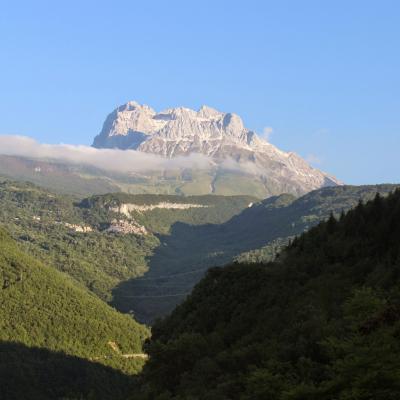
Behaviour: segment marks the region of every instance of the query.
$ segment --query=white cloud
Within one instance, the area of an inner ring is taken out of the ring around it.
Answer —
[[[133,150],[101,149],[80,145],[56,144],[42,144],[29,137],[12,135],[0,135],[0,154],[14,156],[19,156],[36,159],[45,159],[55,161],[91,165],[104,170],[123,172],[131,172],[167,170],[186,168],[201,169],[206,170],[216,165],[213,159],[202,154],[194,153],[187,156],[180,156],[172,158],[168,158],[156,155]],[[241,171],[246,173],[257,174],[262,172],[254,163],[248,162],[239,163],[232,159],[228,158],[219,165],[224,169],[234,171]]]
[[[263,131],[262,136],[266,141],[270,141],[269,140],[273,132],[273,128],[271,127],[264,127]]]
[[[209,168],[213,160],[201,154],[192,154],[188,156],[180,156],[171,159],[152,154],[131,150],[105,149],[97,149],[89,146],[61,144],[54,145],[50,144],[42,144],[31,138],[24,136],[0,135],[0,154],[33,158],[48,159],[80,164],[85,164],[92,165],[101,169],[125,172],[182,168],[188,168],[205,169]]]
[[[240,162],[240,163],[235,160],[231,158],[226,158],[220,165],[222,169],[233,171],[242,172],[247,174],[256,175],[261,175],[266,172],[265,171],[254,163],[249,161]]]

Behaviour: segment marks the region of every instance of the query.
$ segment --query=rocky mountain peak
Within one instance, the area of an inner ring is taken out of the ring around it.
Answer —
[[[228,134],[233,135],[231,136],[241,135],[245,129],[243,123],[242,119],[237,115],[232,113],[228,113],[224,115],[223,121],[223,125]]]
[[[202,105],[198,112],[198,117],[202,118],[211,119],[219,118],[224,114],[215,109],[205,105]]]
[[[268,186],[274,188],[273,193],[285,192],[302,193],[327,185],[335,185],[339,183],[336,179],[320,171],[313,168],[304,160],[294,153],[287,153],[280,150],[260,137],[253,131],[246,128],[242,120],[237,114],[221,112],[204,104],[198,111],[184,107],[170,108],[158,113],[150,107],[134,101],[130,101],[114,110],[106,119],[101,132],[94,140],[93,146],[99,148],[133,149],[170,158],[195,153],[201,153],[211,158],[216,165],[222,166],[233,161],[240,167],[245,165],[248,172],[249,168]]]
[[[147,135],[146,141],[152,138],[176,139],[189,138],[203,140],[228,139],[246,145],[247,141],[246,133],[249,132],[244,126],[243,122],[237,114],[225,113],[204,105],[197,111],[184,107],[171,108],[157,113],[150,106],[140,104],[135,101],[130,101],[114,110],[107,118],[100,134],[96,137],[93,146],[98,147],[137,148]]]

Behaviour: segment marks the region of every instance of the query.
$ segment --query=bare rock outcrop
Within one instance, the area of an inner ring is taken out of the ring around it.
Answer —
[[[241,118],[233,113],[224,113],[204,105],[197,111],[185,107],[171,108],[158,113],[150,107],[131,101],[115,109],[107,118],[99,135],[94,139],[93,146],[99,148],[108,148],[131,149],[163,156],[169,158],[197,153],[208,156],[215,164],[223,168],[233,161],[237,166],[250,175],[256,176],[264,182],[266,187],[270,186],[272,193],[287,192],[301,194],[325,186],[341,184],[337,179],[310,166],[304,159],[292,152],[284,152],[260,137],[253,131],[246,128]]]

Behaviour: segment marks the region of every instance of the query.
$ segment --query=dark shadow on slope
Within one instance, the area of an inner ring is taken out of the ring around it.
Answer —
[[[204,275],[207,269],[214,266],[220,266],[232,261],[233,257],[243,252],[264,246],[267,242],[283,235],[287,234],[287,226],[282,215],[274,215],[270,223],[260,224],[260,220],[254,212],[233,218],[225,224],[219,225],[211,224],[196,226],[178,222],[172,226],[170,235],[159,235],[160,244],[156,249],[153,256],[148,260],[149,270],[143,277],[122,282],[113,291],[113,300],[112,305],[120,311],[132,313],[137,320],[150,325],[155,319],[166,315],[189,294],[193,287]],[[304,229],[299,226],[296,231],[300,232]],[[282,221],[278,226],[277,220]]]
[[[166,315],[189,294],[194,285],[201,279],[208,268],[227,264],[236,256],[243,252],[260,248],[277,239],[290,237],[300,234],[329,216],[331,212],[338,214],[355,206],[360,198],[367,200],[373,198],[376,192],[387,193],[395,189],[396,185],[372,185],[360,187],[349,186],[324,188],[310,193],[298,199],[290,195],[282,195],[269,198],[242,212],[221,225],[190,225],[179,222],[172,225],[170,234],[158,236],[161,243],[148,261],[149,271],[143,277],[122,282],[113,291],[113,300],[112,305],[122,312],[130,312],[142,323],[151,324],[155,319]]]
[[[111,368],[83,359],[62,353],[34,347],[28,347],[20,343],[6,342],[0,342],[0,398],[6,400],[33,400],[80,399],[112,400],[125,399],[134,392],[135,378],[124,374]]]

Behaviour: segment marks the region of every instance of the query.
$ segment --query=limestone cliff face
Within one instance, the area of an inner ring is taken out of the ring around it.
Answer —
[[[300,194],[323,186],[340,184],[336,179],[312,167],[304,160],[294,153],[282,151],[261,138],[254,132],[246,128],[238,115],[231,113],[224,113],[206,106],[201,107],[199,111],[181,107],[169,109],[158,113],[148,106],[131,101],[115,109],[107,118],[100,133],[94,140],[93,146],[99,148],[133,149],[170,158],[195,153],[207,155],[218,166],[222,168],[233,161],[247,173],[265,181],[265,185],[269,185],[274,188],[274,192],[290,192]]]
[[[110,148],[135,149],[171,157],[192,152],[200,152],[207,155],[214,155],[223,145],[234,145],[250,149],[250,145],[255,145],[258,139],[255,134],[244,127],[241,118],[235,114],[223,113],[206,106],[202,107],[198,112],[187,108],[180,108],[170,109],[157,113],[149,107],[132,101],[114,110],[107,118],[101,132],[94,140],[93,147]]]

